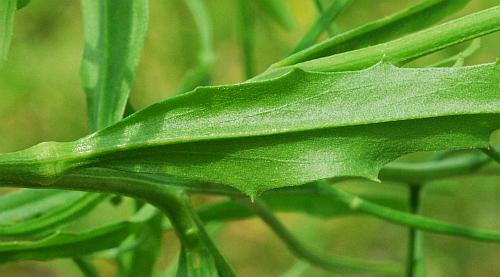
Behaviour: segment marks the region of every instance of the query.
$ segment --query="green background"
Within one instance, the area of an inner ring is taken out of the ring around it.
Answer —
[[[75,139],[87,134],[84,94],[80,84],[79,69],[83,46],[83,35],[79,1],[33,0],[31,4],[17,13],[13,41],[8,60],[0,69],[0,152],[15,151],[43,141],[66,141]],[[184,73],[196,64],[198,36],[191,15],[182,0],[151,0],[150,5],[150,27],[143,55],[133,87],[131,101],[137,107],[143,107],[172,95],[177,89]],[[307,243],[335,254],[374,259],[390,259],[405,262],[407,229],[366,216],[325,220],[299,215],[284,214],[280,216],[295,234]],[[484,174],[440,181],[429,184],[423,196],[422,213],[431,217],[463,225],[500,230],[500,184],[498,176],[494,176],[486,169]],[[259,220],[247,220],[227,224],[215,234],[216,242],[240,276],[279,276],[297,262],[281,242]],[[428,276],[500,276],[500,245],[426,233],[424,237],[424,256]],[[286,55],[317,16],[311,0],[288,0],[288,4],[297,24],[291,32],[282,29],[256,7],[253,11],[255,23],[255,55],[259,72]],[[237,0],[206,0],[214,25],[217,60],[213,69],[213,84],[223,84],[243,81],[241,57],[237,36]],[[343,31],[397,11],[417,1],[399,0],[357,0],[339,17],[338,24]],[[76,267],[70,260],[56,260],[49,262],[19,262],[0,266],[0,276],[81,276]],[[70,229],[82,229],[127,216],[132,210],[128,200],[117,208],[105,203]],[[466,60],[467,64],[491,62],[500,56],[500,35],[496,33],[481,39],[482,49]],[[171,233],[165,235],[162,257],[156,267],[159,272],[167,269],[178,247],[177,239]],[[465,48],[465,44],[433,54],[414,62],[411,66],[423,66]],[[459,16],[500,4],[500,0],[472,0],[465,10],[453,17]],[[100,260],[96,263],[103,276],[113,276],[115,268],[111,262]],[[381,184],[377,189],[398,194],[406,194],[405,187],[395,184]],[[337,276],[318,269],[308,269],[302,276]],[[358,186],[352,180],[342,185],[355,190]],[[195,202],[204,203],[207,198],[195,198]]]

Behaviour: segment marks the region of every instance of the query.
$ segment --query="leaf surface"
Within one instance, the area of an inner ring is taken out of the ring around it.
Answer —
[[[0,175],[5,179],[18,180],[23,179],[50,184],[57,177],[71,169],[88,166],[98,166],[136,172],[163,173],[232,186],[251,195],[275,188],[306,183],[315,180],[334,177],[362,177],[375,180],[382,166],[403,155],[414,152],[453,149],[484,148],[488,146],[490,134],[500,127],[500,66],[495,64],[468,67],[411,69],[395,67],[389,64],[382,63],[365,70],[349,72],[321,73],[296,70],[277,79],[234,85],[200,88],[194,91],[151,106],[108,128],[74,142],[64,143],[45,143],[24,151],[0,155]]]

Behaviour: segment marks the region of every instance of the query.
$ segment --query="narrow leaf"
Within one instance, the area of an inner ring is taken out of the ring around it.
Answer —
[[[264,73],[251,79],[254,81],[275,78],[288,72],[294,68],[300,68],[305,70],[320,71],[336,71],[357,70],[371,66],[382,60],[397,64],[405,63],[417,58],[459,43],[485,35],[500,30],[500,5],[492,8],[463,17],[401,38],[384,43],[360,49],[303,62],[288,66],[283,66],[279,63],[274,65]]]
[[[69,257],[86,255],[98,251],[114,247],[117,245],[130,234],[132,226],[130,223],[123,222],[114,224],[79,233],[65,233],[59,232],[41,241],[29,242],[10,242],[0,243],[0,263],[19,260],[46,260],[65,257]]]
[[[155,209],[148,205],[126,221],[119,222],[103,226],[87,231],[76,233],[70,233],[58,232],[41,240],[35,241],[24,241],[0,242],[0,263],[19,260],[48,260],[57,258],[81,256],[87,255],[95,252],[111,248],[116,247],[126,238],[132,233],[136,231],[138,226],[155,215]]]
[[[275,67],[290,65],[310,60],[332,55],[386,42],[433,25],[447,16],[456,12],[463,8],[471,0],[424,0],[402,11],[364,25],[324,41],[296,54],[290,56],[275,64]]]
[[[105,0],[101,1],[87,0],[81,0],[84,20],[85,38],[85,46],[81,69],[81,74],[83,86],[87,95],[89,122],[92,131],[106,127],[120,120],[123,115],[136,69],[147,31],[148,9],[148,0]]]
[[[21,191],[0,196],[0,229],[0,235],[5,236],[41,236],[67,225],[91,211],[105,196],[104,195],[83,193],[79,192],[64,191],[28,190],[26,189]]]
[[[14,23],[14,18],[17,6],[17,0],[2,0],[0,3],[0,64],[4,62],[7,58],[8,53],[13,33]]]
[[[365,70],[348,72],[318,73],[297,70],[278,79],[234,85],[202,88],[157,104],[138,112],[113,126],[77,141],[65,143],[45,143],[23,151],[0,155],[0,177],[6,182],[27,181],[50,185],[56,177],[72,169],[88,166],[99,166],[137,172],[164,173],[232,186],[251,195],[274,188],[301,184],[324,178],[357,176],[375,180],[382,166],[403,155],[414,152],[453,149],[487,148],[490,134],[500,127],[500,65],[492,64],[471,67],[414,69],[398,68],[388,64],[380,64]]]

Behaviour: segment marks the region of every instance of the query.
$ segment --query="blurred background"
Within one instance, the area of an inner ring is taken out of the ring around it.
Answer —
[[[0,152],[19,150],[43,141],[66,141],[76,139],[88,133],[84,94],[80,84],[79,69],[83,46],[83,35],[79,1],[33,0],[31,4],[17,13],[13,41],[8,60],[0,69]],[[183,0],[150,1],[150,21],[148,37],[132,90],[131,103],[140,108],[174,95],[184,74],[197,63],[198,34],[190,13]],[[325,220],[298,214],[278,214],[300,239],[317,248],[334,254],[371,259],[391,259],[405,263],[407,229],[371,217],[359,215],[354,217]],[[500,178],[486,174],[477,174],[473,176],[438,181],[428,185],[423,195],[422,214],[463,225],[500,231]],[[298,262],[261,221],[253,219],[226,224],[214,234],[216,242],[240,276],[280,276]],[[425,265],[429,276],[500,276],[500,245],[434,234],[424,234]],[[255,26],[255,53],[257,72],[261,72],[272,63],[286,56],[317,16],[312,0],[288,0],[287,3],[296,23],[292,30],[285,30],[279,26],[255,5],[252,10]],[[235,83],[244,80],[240,47],[237,34],[237,0],[206,0],[213,23],[216,60],[212,73],[213,84]],[[397,11],[417,1],[403,0],[356,0],[340,16],[337,23],[341,30],[347,30]],[[22,262],[0,265],[0,276],[82,276],[71,261],[62,259],[48,262]],[[70,228],[82,229],[127,217],[133,210],[128,200],[118,207],[105,203]],[[465,61],[468,64],[492,62],[500,56],[500,32],[481,38],[481,50]],[[350,190],[369,189],[374,186],[389,194],[407,194],[405,187],[397,184],[369,184],[362,181],[347,181],[340,185]],[[166,234],[161,261],[156,265],[159,272],[167,270],[179,246],[174,234]],[[455,53],[468,45],[464,44],[444,50],[414,62],[410,66],[423,66]],[[465,9],[452,17],[457,17],[500,4],[500,0],[473,0]],[[111,261],[97,260],[97,265],[103,276],[113,276],[115,268]],[[320,269],[306,268],[302,276],[338,276]],[[194,199],[201,203],[205,199]],[[351,276],[370,276],[360,274]]]

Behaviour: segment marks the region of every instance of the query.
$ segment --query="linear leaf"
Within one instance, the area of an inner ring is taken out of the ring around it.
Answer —
[[[361,26],[352,30],[331,38],[302,51],[288,57],[277,63],[275,66],[281,66],[290,65],[314,59],[378,44],[392,40],[402,36],[428,27],[438,22],[445,17],[458,11],[464,7],[471,0],[424,0],[404,10],[386,17]]]
[[[0,263],[19,260],[48,260],[57,258],[83,256],[95,252],[115,247],[117,246],[133,232],[137,230],[137,226],[146,221],[155,215],[155,209],[150,206],[146,206],[133,216],[127,220],[103,226],[90,230],[77,233],[66,233],[58,231],[57,233],[38,241],[24,241],[0,242]]]
[[[124,239],[130,234],[132,225],[129,223],[122,222],[98,228],[93,230],[79,233],[65,233],[59,232],[43,240],[34,242],[12,242],[0,243],[0,263],[19,260],[47,260],[57,258],[79,256],[86,255],[98,251],[114,247],[118,245]]]
[[[81,75],[83,86],[87,95],[87,103],[90,128],[94,131],[108,126],[118,121],[122,118],[130,91],[131,85],[143,46],[147,30],[148,12],[148,0],[105,0],[101,1],[87,0],[81,0],[84,20],[85,46],[81,69]]]
[[[374,65],[382,59],[395,64],[402,64],[417,58],[457,44],[469,40],[500,30],[500,5],[452,21],[417,32],[398,39],[376,45],[303,62],[288,66],[282,66],[278,63],[272,66],[265,72],[253,78],[251,81],[263,80],[273,78],[285,74],[294,68],[300,68],[305,70],[318,71],[335,71],[358,70]]]
[[[23,8],[31,2],[31,0],[17,0],[17,8],[18,10]]]
[[[2,0],[0,3],[0,63],[3,63],[7,58],[8,53],[13,33],[14,22],[14,18],[17,6],[17,0]]]
[[[296,70],[278,79],[234,85],[202,88],[151,106],[106,129],[74,142],[62,143],[45,143],[23,151],[0,155],[0,176],[5,182],[28,181],[50,185],[56,177],[72,169],[88,166],[99,166],[137,172],[161,172],[215,183],[226,184],[252,195],[274,188],[301,184],[322,178],[356,176],[376,180],[381,166],[403,155],[414,152],[449,149],[484,148],[488,147],[490,134],[500,127],[500,65],[492,64],[477,66],[449,68],[425,68],[421,69],[397,68],[389,64],[383,63],[365,70],[349,72],[318,73]]]
[[[38,193],[36,199],[30,199],[29,202],[22,203],[22,205],[12,206],[8,209],[3,209],[0,213],[0,236],[40,236],[46,234],[69,224],[88,213],[100,202],[106,197],[105,195],[66,191],[55,191],[51,192],[24,190],[17,194],[28,193],[30,195]],[[9,193],[7,195],[0,197],[1,202],[5,198],[9,198]],[[10,200],[5,203],[12,203]]]

